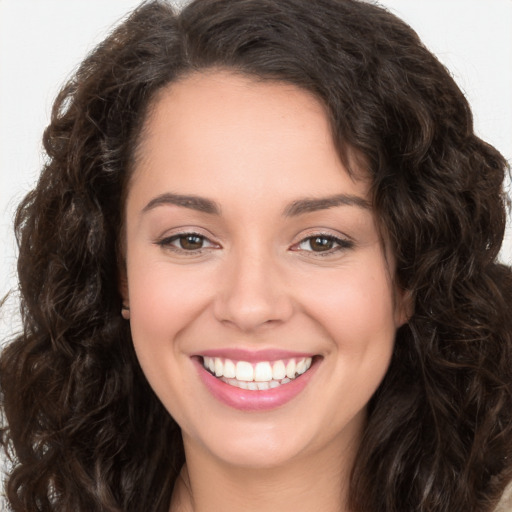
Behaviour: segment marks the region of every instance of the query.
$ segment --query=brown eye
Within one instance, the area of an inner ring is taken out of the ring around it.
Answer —
[[[324,236],[318,236],[316,237],[311,237],[309,240],[309,244],[312,251],[319,252],[331,250],[334,246],[336,242],[333,238]]]
[[[181,249],[188,250],[197,250],[202,248],[204,241],[204,237],[198,235],[192,234],[185,234],[187,235],[182,235],[178,237],[179,245]]]
[[[330,235],[325,235],[319,234],[317,235],[311,236],[304,239],[296,245],[296,249],[304,252],[332,254],[345,249],[349,249],[353,247],[353,242],[349,240],[343,239]]]
[[[200,252],[204,249],[206,249],[218,247],[206,237],[202,235],[194,233],[182,233],[169,237],[165,238],[157,242],[157,245],[163,248],[172,250],[176,252],[189,253]]]

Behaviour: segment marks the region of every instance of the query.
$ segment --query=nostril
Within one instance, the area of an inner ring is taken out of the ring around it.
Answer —
[[[274,300],[266,299],[263,297],[255,298],[235,296],[224,301],[218,300],[215,309],[215,316],[219,322],[227,326],[235,327],[244,332],[250,332],[258,329],[271,327],[279,325],[288,320],[293,314],[291,303],[287,304],[287,299]]]

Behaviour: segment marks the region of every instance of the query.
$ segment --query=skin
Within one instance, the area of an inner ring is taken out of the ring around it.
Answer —
[[[362,170],[350,177],[337,155],[324,108],[312,95],[291,85],[275,82],[261,82],[220,70],[191,75],[161,91],[146,121],[126,202],[126,285],[122,290],[138,359],[155,393],[182,428],[187,463],[175,488],[171,511],[344,511],[348,477],[365,423],[367,403],[388,370],[396,329],[407,320],[407,299],[394,283],[393,256],[384,250],[369,196],[369,182]],[[316,371],[300,394],[279,408],[262,411],[241,411],[216,400],[200,379],[192,356],[205,350],[222,348],[279,349],[316,354]],[[218,214],[164,201],[161,194],[194,195],[216,202]],[[352,200],[290,215],[290,205],[299,200],[330,197],[341,193]],[[192,251],[173,236],[191,232],[200,235]]]

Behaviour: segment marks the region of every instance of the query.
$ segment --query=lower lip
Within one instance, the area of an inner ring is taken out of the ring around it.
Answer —
[[[234,408],[245,411],[265,411],[277,408],[284,405],[300,394],[310,381],[318,366],[318,361],[314,360],[312,365],[308,371],[291,381],[278,387],[265,390],[245,390],[228,384],[217,378],[208,372],[204,367],[201,360],[194,358],[194,362],[197,366],[200,377],[205,385],[215,398],[227,405]]]

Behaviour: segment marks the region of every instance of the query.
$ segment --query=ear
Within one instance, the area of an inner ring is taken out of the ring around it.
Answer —
[[[397,329],[403,325],[407,323],[414,313],[414,299],[413,294],[411,290],[403,289],[397,286],[395,297],[395,324]]]
[[[123,303],[121,310],[121,314],[123,318],[123,319],[128,320],[130,319],[130,311],[129,306],[127,306]]]
[[[126,269],[124,266],[120,269],[118,275],[118,284],[119,292],[121,296],[122,303],[121,312],[122,317],[126,320],[129,320],[130,316],[130,308],[128,287],[128,283]]]

